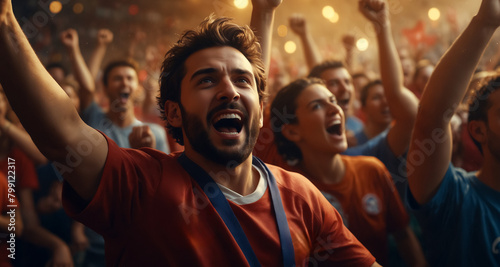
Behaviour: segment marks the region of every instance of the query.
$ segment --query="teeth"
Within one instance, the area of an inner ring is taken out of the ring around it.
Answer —
[[[223,114],[217,117],[215,121],[217,122],[218,121],[222,119],[236,119],[241,120],[241,119],[240,115],[233,113],[226,113],[228,114]]]
[[[341,120],[339,119],[335,120],[334,120],[332,124],[333,125],[341,124]]]

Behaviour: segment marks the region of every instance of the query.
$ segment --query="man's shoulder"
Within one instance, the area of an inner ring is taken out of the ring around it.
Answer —
[[[445,174],[443,180],[449,183],[453,183],[463,185],[468,185],[472,183],[473,183],[476,178],[476,176],[474,172],[468,172],[462,169],[463,168],[456,167],[452,164],[450,163],[448,167],[448,169]]]
[[[266,163],[266,165],[269,169],[275,178],[281,193],[287,195],[287,197],[298,197],[303,199],[307,201],[315,198],[322,197],[322,195],[318,189],[305,177],[301,174],[296,172],[286,170],[278,166]]]

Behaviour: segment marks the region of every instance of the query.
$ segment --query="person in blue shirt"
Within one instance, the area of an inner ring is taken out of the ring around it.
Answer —
[[[407,169],[409,186],[408,203],[416,211],[421,219],[424,237],[424,246],[430,266],[500,266],[500,180],[497,172],[500,167],[500,89],[499,73],[485,79],[483,84],[471,95],[469,108],[468,129],[471,136],[479,146],[484,156],[484,161],[479,171],[468,173],[450,164],[452,153],[452,136],[450,124],[452,116],[465,95],[472,76],[481,57],[491,38],[500,24],[500,0],[483,0],[477,13],[461,35],[448,50],[437,65],[423,93],[407,157]]]

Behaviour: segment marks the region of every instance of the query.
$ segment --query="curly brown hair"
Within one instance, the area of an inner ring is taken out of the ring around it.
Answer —
[[[492,105],[491,101],[489,101],[489,96],[494,92],[500,89],[500,73],[495,72],[485,77],[478,83],[477,87],[473,89],[470,93],[468,97],[468,122],[475,120],[481,121],[488,122],[488,118],[487,114],[488,110]],[[480,143],[471,136],[474,143],[481,153],[483,153]]]
[[[221,47],[225,46],[232,47],[240,51],[248,60],[252,65],[260,100],[263,101],[265,94],[266,79],[264,66],[261,56],[261,48],[256,36],[248,26],[240,26],[232,22],[229,17],[215,18],[211,15],[202,22],[197,29],[184,32],[180,38],[166,54],[161,68],[160,83],[160,95],[158,98],[158,104],[162,114],[162,119],[166,121],[165,114],[165,102],[168,100],[176,102],[182,107],[180,102],[181,86],[181,82],[186,73],[185,64],[186,59],[194,53],[200,50],[213,47]],[[170,134],[179,144],[183,145],[182,128],[171,126],[167,121],[166,126]]]

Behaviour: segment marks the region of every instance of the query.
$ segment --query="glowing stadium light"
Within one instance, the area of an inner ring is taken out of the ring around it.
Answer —
[[[73,12],[76,14],[81,14],[83,12],[84,8],[83,4],[79,3],[75,3],[73,7]]]
[[[62,9],[62,3],[58,1],[52,1],[49,6],[49,10],[54,14],[55,14],[59,13]]]
[[[339,14],[335,12],[332,18],[329,19],[329,21],[333,23],[337,23],[339,20]]]
[[[365,38],[361,38],[356,42],[356,46],[359,51],[366,51],[368,49],[369,45],[369,43],[367,39]]]
[[[279,25],[281,26],[278,26],[277,31],[278,36],[283,37],[287,36],[288,29],[287,26],[283,25]]]
[[[441,14],[440,13],[439,9],[434,7],[430,9],[429,8],[428,15],[429,19],[433,21],[435,21],[439,20]]]
[[[336,12],[335,11],[333,8],[334,7],[328,6],[324,6],[322,10],[322,14],[325,18],[329,20],[333,18],[334,17]]]
[[[234,0],[234,6],[239,9],[243,9],[247,7],[249,3],[248,0]]]
[[[289,54],[293,54],[296,50],[296,46],[295,42],[291,41],[287,41],[289,42],[286,42],[284,46],[285,52]]]

